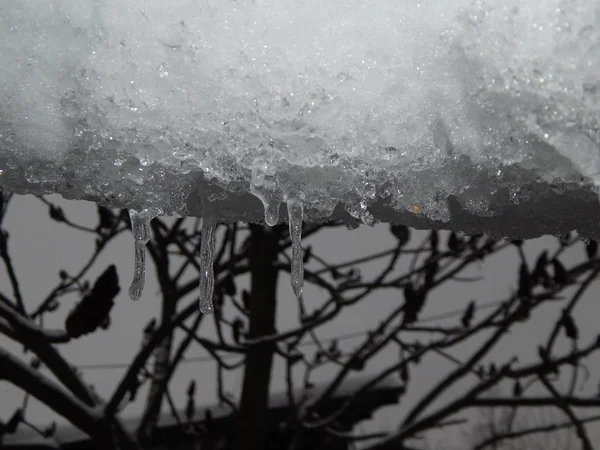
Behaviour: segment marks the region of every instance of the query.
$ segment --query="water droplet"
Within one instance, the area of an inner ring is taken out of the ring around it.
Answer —
[[[146,254],[145,247],[150,239],[150,222],[157,214],[153,211],[146,209],[139,212],[130,208],[129,213],[132,226],[132,231],[134,239],[134,274],[133,279],[129,288],[129,295],[132,300],[137,300],[141,297],[145,282],[145,264]]]
[[[207,213],[203,218],[200,255],[200,268],[201,270],[199,278],[199,304],[200,312],[204,314],[209,314],[213,313],[213,305],[212,301],[214,286],[213,258],[214,254],[214,233],[216,226],[216,220]]]
[[[252,186],[251,191],[254,195],[260,199],[263,204],[264,209],[265,213],[265,223],[270,226],[276,226],[279,220],[279,215],[280,201],[278,197],[275,193],[275,191],[264,189],[259,190]]]
[[[291,284],[296,297],[300,298],[302,291],[304,279],[303,258],[303,252],[301,246],[301,239],[303,215],[303,206],[302,201],[295,197],[291,197],[286,200],[288,211],[289,231],[292,242]]]

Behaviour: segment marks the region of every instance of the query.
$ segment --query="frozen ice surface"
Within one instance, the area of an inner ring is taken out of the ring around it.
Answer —
[[[378,220],[526,237],[578,228],[584,235],[599,236],[600,124],[600,3],[596,0],[330,0],[128,0],[54,0],[0,1],[0,186],[18,193],[54,193],[137,210],[155,208],[167,213],[201,215],[204,198],[215,203],[216,220],[266,220],[271,223],[287,216],[278,210],[290,192],[302,192],[305,221],[320,221],[330,216],[373,224]]]

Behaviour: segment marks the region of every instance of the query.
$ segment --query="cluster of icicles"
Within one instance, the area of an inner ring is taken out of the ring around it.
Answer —
[[[204,205],[201,237],[199,287],[199,309],[204,314],[211,314],[213,310],[213,299],[214,280],[213,261],[215,238],[215,231],[217,223],[210,211],[210,203],[205,200]],[[150,221],[159,215],[156,210],[145,209],[141,211],[130,209],[129,212],[134,240],[134,275],[129,290],[129,295],[133,300],[137,300],[141,297],[145,281],[145,275],[146,245],[150,238]],[[301,238],[303,215],[302,195],[288,195],[284,196],[288,212],[289,231],[292,243],[291,284],[293,291],[297,298],[301,297],[304,280],[303,255],[301,245]],[[267,165],[260,160],[255,162],[252,174],[252,192],[263,202],[265,209],[265,222],[270,226],[276,225],[279,220],[279,200],[269,196],[270,189],[262,189],[265,185]]]

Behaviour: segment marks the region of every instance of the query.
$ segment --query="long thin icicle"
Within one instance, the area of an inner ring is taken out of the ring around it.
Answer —
[[[203,217],[200,256],[200,267],[199,288],[200,292],[199,297],[199,304],[200,312],[204,314],[213,314],[213,305],[212,301],[214,285],[213,258],[214,252],[214,233],[216,226],[216,220],[208,214],[208,217]]]
[[[154,216],[146,209],[139,212],[130,208],[129,213],[132,226],[132,231],[134,238],[134,274],[133,279],[129,288],[129,295],[132,300],[138,300],[142,294],[145,282],[145,267],[146,251],[145,247],[150,238],[150,222]]]
[[[304,281],[303,252],[301,245],[301,239],[303,216],[303,206],[302,201],[295,197],[287,198],[287,203],[289,227],[289,231],[292,242],[291,284],[295,295],[298,299],[302,294],[302,290]]]

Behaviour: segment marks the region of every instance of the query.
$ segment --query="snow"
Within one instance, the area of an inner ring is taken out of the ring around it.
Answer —
[[[51,193],[139,211],[152,210],[163,214],[202,215],[203,202],[209,201],[215,221],[249,220],[276,223],[287,216],[278,212],[288,197],[301,195],[304,221],[321,221],[333,217],[372,225],[380,220],[422,227],[439,227],[522,237],[579,229],[582,234],[598,237],[600,164],[600,6],[596,0],[421,0],[305,0],[131,0],[43,1],[0,2],[0,187],[19,193]]]

